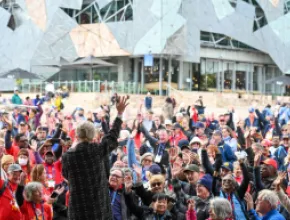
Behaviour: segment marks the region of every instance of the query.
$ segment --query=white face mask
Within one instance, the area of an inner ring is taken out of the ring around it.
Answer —
[[[19,158],[18,161],[20,166],[23,166],[27,165],[28,161],[28,159]]]

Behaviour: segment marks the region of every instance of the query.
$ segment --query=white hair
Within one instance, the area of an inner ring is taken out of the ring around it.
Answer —
[[[25,187],[24,192],[24,197],[26,201],[30,202],[32,201],[33,193],[37,191],[41,191],[42,193],[42,188],[43,188],[42,184],[38,182],[32,182],[28,183]]]
[[[279,199],[275,192],[266,189],[261,191],[260,192],[258,196],[258,198],[264,201],[266,201],[270,203],[272,209],[276,209],[278,205],[279,201]]]
[[[217,219],[226,219],[231,217],[232,213],[232,209],[231,205],[229,201],[223,198],[216,197],[210,200],[210,207],[213,212],[216,216]]]
[[[77,126],[76,131],[76,136],[82,141],[92,141],[95,136],[95,129],[94,124],[88,121],[84,121]]]

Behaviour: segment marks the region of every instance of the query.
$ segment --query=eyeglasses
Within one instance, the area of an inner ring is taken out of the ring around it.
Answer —
[[[151,163],[152,161],[153,160],[145,159],[142,161],[146,162]]]
[[[156,183],[151,183],[151,187],[161,186],[162,183],[160,182],[154,182]]]
[[[114,177],[118,179],[124,178],[121,176],[119,176],[115,174],[110,174],[111,177]]]

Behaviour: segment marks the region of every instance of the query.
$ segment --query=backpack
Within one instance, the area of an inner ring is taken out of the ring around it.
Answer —
[[[4,180],[4,183],[1,189],[0,190],[0,196],[2,196],[4,192],[7,187],[8,183],[7,179],[5,182]]]

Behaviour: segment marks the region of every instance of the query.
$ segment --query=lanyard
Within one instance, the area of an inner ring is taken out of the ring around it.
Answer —
[[[161,143],[160,145],[159,143],[158,150],[157,155],[158,155],[162,156],[164,152],[165,146],[165,144]]]
[[[110,191],[111,198],[112,196],[111,205],[114,205],[116,199],[117,193],[115,190],[113,193],[113,197],[111,192]]]
[[[34,214],[35,214],[36,220],[38,220],[38,217],[36,211],[36,207],[35,203],[32,203]],[[42,219],[40,220],[45,220],[44,215],[44,208],[42,203],[41,202],[41,207]]]
[[[47,175],[47,179],[52,179],[54,180],[55,176],[55,168],[53,163],[52,165],[52,177],[50,178],[50,174],[48,169],[48,165],[46,163],[44,164],[46,171]]]

